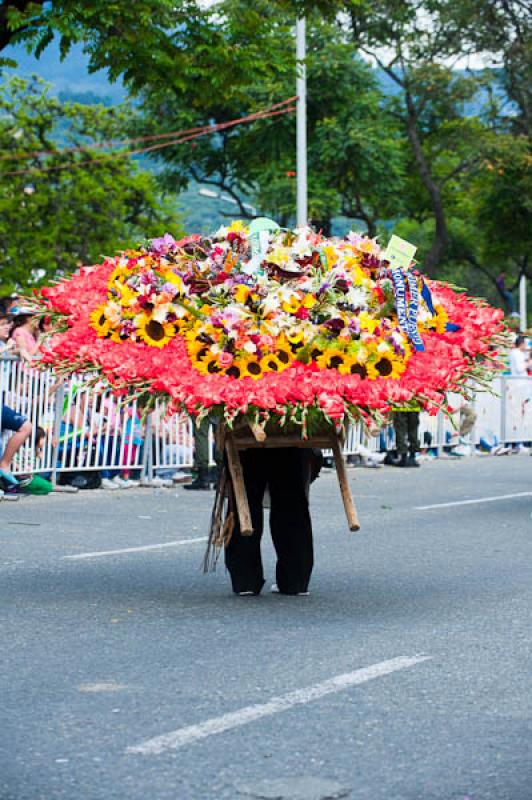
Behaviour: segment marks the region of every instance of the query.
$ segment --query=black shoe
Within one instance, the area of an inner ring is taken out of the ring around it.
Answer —
[[[209,490],[210,488],[210,484],[208,470],[204,468],[200,468],[196,477],[195,480],[188,484],[184,484],[183,489],[188,490],[196,491]]]
[[[407,455],[408,454],[404,453],[400,455],[400,460],[396,462],[395,461],[394,466],[401,467],[408,467],[409,465]]]
[[[414,454],[412,454],[408,457],[406,466],[411,467],[419,468],[420,466],[421,465],[417,462]]]
[[[397,466],[397,458],[393,451],[388,451],[383,461],[383,464],[386,465],[393,466]]]

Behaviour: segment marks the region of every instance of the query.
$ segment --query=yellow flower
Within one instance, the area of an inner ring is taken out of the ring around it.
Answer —
[[[367,331],[372,334],[379,324],[379,320],[372,317],[366,311],[362,311],[359,316],[359,321],[361,329]]]
[[[135,318],[136,332],[139,338],[147,344],[154,347],[163,348],[175,335],[175,329],[174,324],[169,322],[163,323],[157,321],[147,314],[142,314]]]
[[[199,360],[208,352],[209,348],[205,343],[201,341],[196,338],[197,332],[195,331],[190,331],[185,334],[185,337],[188,339],[187,344],[187,349],[189,356],[192,361],[195,357]],[[192,334],[192,338],[188,338],[190,334]],[[200,356],[199,354],[203,354]]]
[[[327,350],[315,360],[320,369],[338,369],[348,361],[350,357],[348,355],[337,348],[332,348]]]
[[[315,297],[311,294],[306,294],[302,302],[302,306],[308,309],[310,309],[316,305],[317,301]]]
[[[287,264],[290,259],[290,249],[282,246],[277,246],[269,253],[267,258],[268,262],[276,265],[281,267]]]
[[[134,305],[137,301],[138,294],[124,283],[118,282],[115,285],[115,287],[120,294],[118,301],[120,305],[125,307]]]
[[[96,330],[98,337],[104,337],[108,336],[112,328],[112,326],[105,314],[106,305],[100,305],[93,310],[90,315],[90,320],[91,326]]]
[[[238,284],[235,288],[233,293],[235,300],[239,303],[244,304],[248,298],[251,292],[250,288],[242,284]]]
[[[352,270],[352,278],[354,286],[361,286],[369,288],[372,286],[372,281],[360,266],[356,265]]]
[[[301,307],[301,301],[297,294],[293,293],[283,301],[282,306],[283,310],[288,313],[295,314]]]
[[[327,263],[327,267],[330,271],[334,267],[338,260],[338,254],[335,245],[329,245],[325,247],[324,246],[323,251],[326,257]]]
[[[228,229],[228,233],[239,233],[248,234],[249,230],[247,226],[243,221],[239,220],[234,220],[231,224]]]
[[[356,356],[352,355],[348,355],[345,359],[343,364],[338,367],[339,371],[342,375],[351,375],[358,374],[362,380],[368,378],[368,371],[366,365],[358,360]]]
[[[264,372],[261,362],[254,356],[235,359],[235,364],[240,370],[240,377],[250,377],[255,380],[261,378]]]
[[[300,345],[304,343],[304,331],[297,328],[293,328],[286,333],[286,338],[291,345]]]
[[[118,282],[125,277],[130,274],[130,270],[127,267],[125,263],[121,264],[119,263],[113,270],[109,277],[108,284],[109,286],[116,281]]]
[[[285,367],[289,366],[292,361],[294,357],[291,348],[289,344],[284,337],[280,337],[280,339],[276,342],[275,347],[275,352],[274,354],[279,362],[281,364]]]
[[[218,365],[218,356],[205,348],[207,352],[205,354],[200,360],[192,360],[193,366],[201,373],[206,375],[223,373],[223,369]]]
[[[281,372],[285,368],[273,353],[269,355],[263,356],[260,362],[263,372]]]
[[[166,283],[170,283],[174,285],[177,289],[179,294],[182,295],[186,293],[186,288],[184,283],[180,275],[176,274],[173,270],[167,270],[162,273],[162,277]]]
[[[380,378],[392,378],[399,377],[403,370],[399,368],[399,362],[390,355],[386,355],[382,354],[374,363],[373,365]]]
[[[444,333],[449,319],[448,315],[444,307],[440,305],[436,305],[434,310],[436,312],[432,319],[429,322],[430,327],[438,333]]]

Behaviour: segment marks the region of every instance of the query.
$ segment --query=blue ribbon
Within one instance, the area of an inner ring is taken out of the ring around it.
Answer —
[[[408,319],[408,330],[409,336],[414,345],[416,351],[423,352],[425,348],[417,327],[417,320],[419,308],[419,291],[416,277],[408,270],[407,276],[410,292],[410,303]]]
[[[392,270],[392,279],[394,286],[394,290],[398,320],[400,328],[408,337],[412,342],[416,351],[424,351],[424,346],[417,327],[417,319],[419,307],[419,294],[416,277],[410,272],[406,272],[410,291],[410,306],[407,305],[405,276],[403,272],[399,267]]]
[[[434,317],[435,311],[433,304],[432,297],[430,290],[423,279],[421,279],[422,287],[421,294],[430,312]]]

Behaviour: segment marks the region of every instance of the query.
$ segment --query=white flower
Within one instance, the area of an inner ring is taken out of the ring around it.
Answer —
[[[368,297],[367,292],[363,289],[359,287],[354,287],[349,290],[345,296],[348,303],[356,308],[367,308],[368,302]]]
[[[162,304],[156,307],[152,314],[152,319],[160,323],[164,323],[169,313],[173,312],[174,308],[173,304],[169,303],[165,303],[167,304]]]
[[[251,341],[247,341],[244,345],[243,349],[247,352],[251,354],[256,352],[256,345]]]

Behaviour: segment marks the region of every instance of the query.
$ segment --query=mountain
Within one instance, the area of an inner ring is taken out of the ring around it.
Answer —
[[[63,61],[61,62],[58,43],[54,42],[45,49],[39,60],[27,52],[22,45],[6,48],[1,55],[16,61],[18,65],[16,68],[9,68],[5,70],[6,75],[15,74],[25,77],[35,74],[52,84],[57,93],[62,95],[69,99],[81,99],[83,95],[93,98],[92,102],[103,102],[107,104],[119,103],[126,98],[126,91],[120,82],[111,83],[104,69],[90,75],[87,66],[88,60],[84,53],[81,45],[73,46]]]

